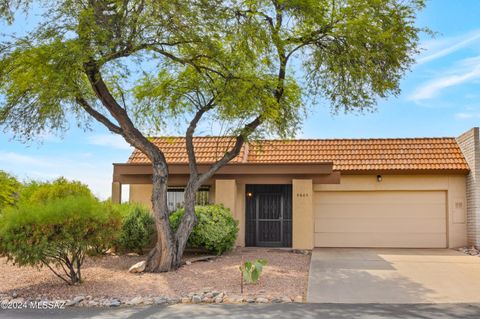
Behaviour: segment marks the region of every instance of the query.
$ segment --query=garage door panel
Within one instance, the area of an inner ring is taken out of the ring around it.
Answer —
[[[439,211],[444,209],[445,205],[440,203],[432,204],[423,204],[399,203],[387,205],[382,205],[378,204],[372,205],[372,202],[364,204],[349,203],[335,204],[321,204],[316,206],[316,218],[354,218],[361,214],[362,218],[414,218],[437,218]],[[386,216],[386,211],[388,211],[388,216]]]
[[[336,204],[340,201],[345,201],[346,197],[345,195],[348,194],[348,203],[364,204],[371,205],[373,200],[378,204],[386,204],[388,205],[397,203],[406,204],[405,200],[408,199],[407,203],[416,204],[445,204],[446,200],[444,192],[438,191],[422,191],[418,192],[412,191],[360,191],[356,192],[320,192],[323,195],[314,197],[314,205],[319,204]]]
[[[446,247],[446,194],[442,191],[362,191],[356,192],[318,192],[314,194],[315,226],[315,246],[320,247],[386,247],[419,248],[441,248]]]
[[[422,233],[426,232],[444,234],[445,232],[445,220],[441,218],[428,218],[416,219],[414,223],[411,219],[399,218],[349,218],[347,222],[344,218],[340,219],[330,218],[315,219],[315,232],[348,232],[367,233],[372,232],[387,233]]]
[[[315,242],[317,243],[316,247],[377,247],[394,248],[398,247],[405,248],[445,248],[445,239],[444,234],[433,234],[427,233],[417,234],[391,234],[387,237],[382,233],[316,233],[315,236]]]

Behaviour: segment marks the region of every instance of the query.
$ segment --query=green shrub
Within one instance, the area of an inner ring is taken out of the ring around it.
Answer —
[[[117,245],[120,250],[129,252],[133,251],[142,254],[144,248],[150,244],[155,233],[155,222],[148,209],[137,204],[123,204],[115,206],[122,216],[122,226],[119,238],[118,237]]]
[[[194,228],[187,242],[187,247],[194,248],[203,248],[218,255],[223,253],[232,249],[235,243],[238,232],[238,222],[233,217],[229,209],[226,208],[221,205],[209,205],[205,206],[195,206],[195,212],[198,219],[198,223]],[[179,209],[170,216],[170,223],[173,229],[177,229],[182,217],[184,213],[184,209]]]
[[[13,206],[17,201],[18,197],[18,193],[21,184],[12,176],[5,172],[0,170],[0,214],[5,208]]]
[[[19,266],[29,265],[39,267],[46,266],[60,278],[71,285],[81,282],[81,269],[86,253],[94,247],[109,245],[116,240],[121,223],[120,215],[111,206],[100,202],[91,196],[70,196],[41,203],[20,203],[17,207],[7,209],[0,219],[0,253]]]
[[[25,202],[25,201],[35,203],[46,203],[47,201],[70,196],[93,196],[88,186],[78,181],[69,181],[62,177],[50,182],[41,182],[33,181],[25,185],[22,190],[20,196],[20,201]]]

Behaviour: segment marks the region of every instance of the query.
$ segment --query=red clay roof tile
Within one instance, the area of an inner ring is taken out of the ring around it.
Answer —
[[[240,153],[231,163],[310,163],[333,162],[334,170],[350,172],[357,171],[391,170],[406,171],[418,171],[443,170],[468,171],[468,165],[457,143],[455,138],[396,138],[392,139],[321,139],[277,140],[262,140],[250,142],[248,147],[243,147]],[[195,137],[194,142],[198,163],[211,163],[221,158],[234,144],[234,138],[226,137]],[[185,139],[181,137],[162,137],[153,139],[154,143],[164,152],[168,163],[174,164],[187,163],[188,161],[185,149]],[[129,158],[128,163],[149,163],[148,157],[136,149]]]

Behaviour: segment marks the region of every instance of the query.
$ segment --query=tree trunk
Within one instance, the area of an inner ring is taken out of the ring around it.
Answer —
[[[193,229],[197,222],[197,218],[195,214],[195,201],[197,189],[189,184],[185,189],[184,198],[184,214],[182,218],[181,222],[176,232],[175,237],[177,248],[176,262],[180,265],[185,248],[189,237]]]
[[[168,172],[165,164],[153,161],[152,160],[153,171],[152,184],[153,184],[152,197],[152,211],[155,222],[157,233],[157,241],[154,248],[150,252],[147,259],[145,271],[148,272],[166,272],[174,270],[179,266],[176,262],[177,250],[177,246],[169,224],[169,216],[167,204],[167,190]]]

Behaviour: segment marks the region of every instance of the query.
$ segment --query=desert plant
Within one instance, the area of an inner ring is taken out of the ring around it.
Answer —
[[[14,177],[9,174],[5,172],[0,170],[0,213],[6,208],[12,206],[17,202],[18,196],[18,192],[21,184]]]
[[[70,196],[93,196],[88,186],[78,181],[70,181],[62,177],[61,177],[51,182],[43,182],[33,181],[24,185],[20,194],[20,201],[26,201],[34,203],[46,203],[47,201]]]
[[[243,258],[242,260],[242,264],[239,268],[242,274],[242,285],[243,283],[243,279],[247,284],[252,284],[258,282],[259,279],[263,269],[263,267],[267,265],[267,260],[263,259],[257,259],[253,261],[249,261],[243,262]]]
[[[187,247],[194,248],[203,248],[218,255],[223,253],[232,249],[235,243],[238,232],[238,222],[233,217],[229,209],[224,207],[223,205],[208,205],[204,206],[196,206],[195,211],[198,221],[197,225],[193,229],[187,243]],[[184,213],[184,209],[180,209],[170,215],[170,224],[173,229],[177,229],[178,226]]]
[[[109,206],[99,202],[93,196],[69,196],[42,203],[20,203],[17,207],[7,209],[0,219],[0,253],[19,266],[32,266],[39,267],[46,266],[58,277],[69,284],[76,284],[82,282],[81,269],[86,254],[94,247],[111,244],[115,239],[120,228],[121,219],[118,213]]]
[[[136,204],[122,204],[120,205],[116,205],[117,209],[122,213],[122,225],[120,234],[117,243],[118,248],[123,251],[134,251],[140,254],[143,254],[143,249],[150,244],[155,233],[155,223],[149,211],[146,207]]]

